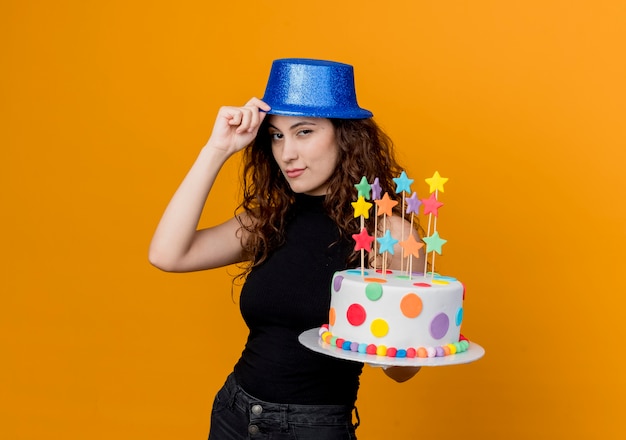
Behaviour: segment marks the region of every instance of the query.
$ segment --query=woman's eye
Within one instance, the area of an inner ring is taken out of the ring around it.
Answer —
[[[270,133],[270,136],[272,140],[278,140],[283,138],[283,134],[281,133]]]
[[[311,133],[314,131],[311,129],[304,129],[299,131],[298,130],[298,135],[306,135]]]

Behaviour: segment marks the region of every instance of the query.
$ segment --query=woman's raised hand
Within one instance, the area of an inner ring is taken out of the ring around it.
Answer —
[[[240,107],[225,106],[220,108],[210,137],[206,146],[210,148],[215,148],[231,154],[238,152],[246,146],[254,139],[261,124],[270,108],[266,103],[257,98],[251,98],[244,106]]]
[[[242,239],[239,220],[234,217],[227,221],[208,228],[198,229],[199,220],[208,196],[225,161],[232,155],[241,150],[253,141],[270,107],[265,103],[255,97],[242,107],[222,107],[219,111],[210,138],[170,201],[155,232],[151,243],[149,257],[151,263],[162,270],[180,272],[200,270],[224,266],[242,261]]]

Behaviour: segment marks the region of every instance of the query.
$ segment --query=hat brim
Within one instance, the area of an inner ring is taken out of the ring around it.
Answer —
[[[268,114],[273,115],[287,116],[306,117],[337,119],[368,119],[373,117],[373,113],[368,110],[360,108],[351,108],[347,109],[343,108],[320,108],[300,106],[272,106],[271,103],[267,103],[272,107]]]

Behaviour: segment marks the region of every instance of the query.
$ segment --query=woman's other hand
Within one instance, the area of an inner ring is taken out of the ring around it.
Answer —
[[[402,367],[392,366],[390,367],[383,368],[384,373],[389,377],[395,381],[400,383],[406,381],[410,379],[418,373],[421,367]]]

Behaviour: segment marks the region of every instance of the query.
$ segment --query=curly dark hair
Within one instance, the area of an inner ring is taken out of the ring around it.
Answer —
[[[399,176],[402,171],[394,156],[392,141],[373,119],[330,119],[335,131],[335,136],[339,151],[336,169],[329,180],[325,206],[328,214],[335,222],[342,238],[351,240],[351,235],[359,233],[360,225],[354,218],[354,213],[351,203],[357,199],[357,192],[354,186],[363,176],[371,183],[377,176],[383,192],[393,192],[396,184],[392,179]],[[240,224],[249,234],[244,247],[245,257],[249,261],[241,275],[242,279],[251,269],[266,260],[269,254],[283,243],[285,235],[285,224],[288,211],[295,198],[294,194],[273,157],[267,118],[261,126],[255,139],[244,151],[243,164],[243,199],[237,210],[243,209],[252,221],[249,225]],[[348,265],[355,265],[359,255],[354,251],[349,258]],[[374,221],[367,221],[366,226],[371,235],[374,228]],[[393,210],[400,215],[402,207],[399,203]]]

